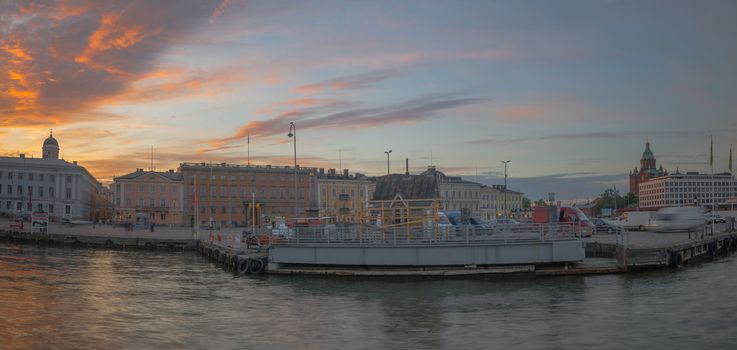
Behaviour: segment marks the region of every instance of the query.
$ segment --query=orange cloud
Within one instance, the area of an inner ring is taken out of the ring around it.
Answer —
[[[89,38],[87,47],[83,53],[75,58],[75,62],[80,63],[87,63],[91,61],[92,57],[96,55],[112,49],[124,49],[134,45],[140,42],[147,36],[157,35],[161,29],[155,29],[146,35],[144,32],[144,26],[141,25],[127,26],[120,23],[120,16],[115,14],[105,14],[101,17],[99,27]]]
[[[25,49],[21,47],[20,43],[16,42],[10,43],[0,46],[0,50],[4,51],[14,58],[9,62],[16,63],[21,63],[21,61],[29,61],[34,59]]]

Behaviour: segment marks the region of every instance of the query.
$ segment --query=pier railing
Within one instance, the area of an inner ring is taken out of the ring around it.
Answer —
[[[468,225],[436,228],[428,227],[407,228],[399,227],[388,229],[383,229],[371,226],[350,226],[338,227],[334,226],[298,228],[283,231],[271,244],[278,245],[425,245],[443,245],[505,243],[532,241],[580,240],[583,232],[579,225],[563,223],[557,225],[541,224],[521,224],[498,226],[484,226]]]

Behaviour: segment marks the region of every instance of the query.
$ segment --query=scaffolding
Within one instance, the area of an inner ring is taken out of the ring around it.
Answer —
[[[377,200],[369,201],[361,218],[362,224],[376,227],[381,233],[384,238],[391,232],[395,237],[397,233],[406,233],[406,240],[412,240],[413,233],[422,232],[431,232],[435,239],[440,239],[439,220],[439,210],[441,207],[441,203],[439,199],[404,199],[401,194],[397,194],[392,200]]]

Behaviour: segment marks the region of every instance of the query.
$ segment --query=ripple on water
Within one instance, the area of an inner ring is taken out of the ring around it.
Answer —
[[[112,251],[30,246],[0,243],[0,342],[3,348],[53,348],[180,349],[184,348],[257,349],[305,348],[312,349],[441,348],[459,349],[526,348],[728,348],[737,343],[737,259],[730,257],[673,271],[668,270],[622,275],[549,278],[499,278],[464,280],[363,280],[282,276],[238,277],[189,252]]]

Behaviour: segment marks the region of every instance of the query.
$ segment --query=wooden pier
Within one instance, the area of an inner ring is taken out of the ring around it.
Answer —
[[[725,231],[712,234],[683,232],[673,233],[629,232],[627,236],[615,235],[607,235],[597,236],[585,239],[587,259],[592,257],[614,259],[622,271],[672,267],[676,268],[687,264],[706,259],[712,259],[722,255],[727,255],[737,251],[737,231]]]

